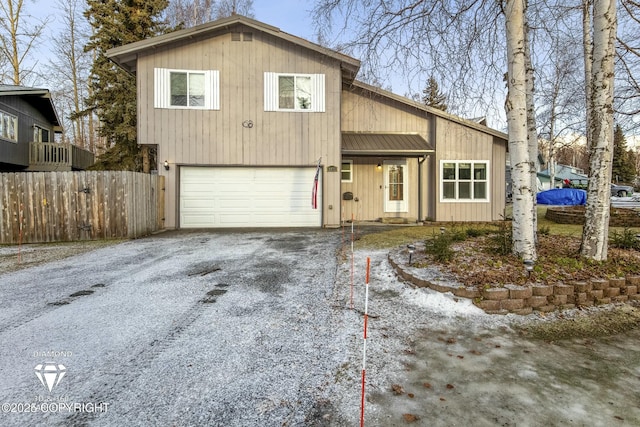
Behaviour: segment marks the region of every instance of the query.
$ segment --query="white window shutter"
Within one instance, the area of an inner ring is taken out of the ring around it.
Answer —
[[[317,74],[313,76],[314,93],[313,94],[313,107],[314,111],[319,112],[325,112],[325,74]]]
[[[264,72],[264,111],[278,111],[278,74],[271,72]]]
[[[170,87],[169,70],[162,68],[154,68],[154,108],[169,108],[169,95]]]
[[[208,96],[205,96],[205,108],[213,110],[220,110],[220,95],[219,74],[219,70],[210,70],[205,72],[205,92]]]

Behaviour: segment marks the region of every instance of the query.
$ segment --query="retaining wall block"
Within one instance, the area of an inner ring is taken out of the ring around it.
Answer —
[[[532,291],[531,287],[527,286],[508,285],[504,287],[509,290],[509,299],[529,299],[532,295]]]
[[[604,290],[592,290],[592,291],[588,293],[589,297],[594,300],[600,299],[604,297]]]
[[[625,295],[619,295],[611,298],[612,302],[617,303],[624,303],[628,302],[629,298],[629,296]]]
[[[432,289],[442,293],[451,292],[455,289],[450,286],[447,286],[441,285],[434,283],[429,283],[427,286]]]
[[[627,284],[626,285],[626,280],[623,276],[618,278],[613,278],[609,279],[610,287],[613,288],[618,288],[623,289],[621,288],[626,288]]]
[[[640,294],[637,294],[633,295],[629,295],[629,300],[632,301],[640,301]]]
[[[611,298],[605,297],[604,298],[596,299],[595,302],[596,305],[603,305],[610,304],[611,302]]]
[[[567,303],[567,295],[559,295],[553,294],[555,295],[550,295],[547,299],[549,303],[559,306],[559,305],[563,305]]]
[[[591,279],[592,289],[595,290],[603,290],[609,287],[609,281],[606,279]]]
[[[462,287],[464,286],[456,288],[452,291],[455,296],[467,298],[471,299],[478,298],[482,296],[482,294],[480,290],[474,287]]]
[[[524,308],[524,300],[522,299],[506,299],[500,301],[501,305],[501,309],[511,311]]]
[[[554,305],[550,304],[542,306],[536,308],[536,311],[545,312],[551,312],[556,310],[558,308]]]
[[[527,300],[526,304],[534,308],[537,308],[542,306],[547,305],[547,297],[545,296],[532,296]]]
[[[626,279],[627,286],[640,286],[640,276],[638,275],[629,275],[631,276],[627,276]]]
[[[487,288],[489,289],[484,289],[482,293],[484,298],[490,300],[503,300],[508,299],[509,295],[509,290],[504,288]]]
[[[484,300],[477,301],[476,304],[478,307],[488,312],[490,311],[494,312],[499,310],[501,309],[501,305],[499,300],[494,300],[482,299]]]
[[[608,289],[604,290],[604,296],[607,297],[616,297],[620,295],[620,288],[616,287],[609,287]]]
[[[592,290],[592,286],[590,282],[578,281],[577,282],[573,282],[574,290],[577,293],[585,293]]]
[[[532,295],[535,296],[548,296],[553,294],[553,286],[551,285],[534,284],[531,288],[532,290]]]
[[[587,293],[585,292],[581,292],[576,294],[575,303],[582,305],[587,301]]]
[[[572,285],[567,285],[559,283],[554,286],[554,294],[557,295],[572,295],[574,292],[574,286]]]
[[[634,285],[633,286],[629,286],[629,284],[624,290],[624,294],[627,295],[631,296],[632,295],[636,295],[638,292],[638,287]]]

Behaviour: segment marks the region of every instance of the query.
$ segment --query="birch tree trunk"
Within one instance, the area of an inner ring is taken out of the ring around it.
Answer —
[[[593,45],[591,33],[591,14],[592,0],[583,0],[582,5],[583,31],[584,68],[585,74],[585,88],[586,116],[586,130],[587,146],[588,150],[591,146],[592,137],[590,133],[590,125],[589,125],[591,113],[591,90],[592,92],[591,82],[593,55]]]
[[[615,43],[617,26],[616,13],[616,0],[593,0],[593,38],[590,113],[587,131],[591,138],[590,149],[590,175],[588,187],[585,224],[582,235],[581,252],[582,257],[601,261],[607,259],[609,222],[610,210],[610,185],[612,170],[612,161],[614,133],[613,120],[613,98]]]
[[[533,218],[532,225],[532,230],[534,238],[534,242],[537,243],[537,227],[538,223],[537,212],[537,182],[538,160],[538,140],[536,116],[534,101],[535,80],[534,79],[534,70],[531,58],[531,49],[529,35],[529,25],[526,10],[524,14],[525,21],[524,30],[526,81],[526,100],[527,122],[527,137],[531,186],[531,193],[533,206],[532,211]]]
[[[508,92],[505,107],[508,122],[509,150],[513,188],[513,253],[523,259],[534,260],[537,258],[535,244],[535,236],[533,232],[534,214],[533,191],[530,172],[531,166],[528,143],[527,100],[527,84],[524,0],[506,0],[504,8],[507,44],[508,78]]]

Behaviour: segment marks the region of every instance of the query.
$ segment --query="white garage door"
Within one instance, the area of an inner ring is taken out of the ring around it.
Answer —
[[[250,168],[230,167],[226,168],[188,167],[180,167],[180,228],[264,227],[321,227],[321,181],[318,185],[318,209],[312,209],[312,190],[315,173],[315,168]]]

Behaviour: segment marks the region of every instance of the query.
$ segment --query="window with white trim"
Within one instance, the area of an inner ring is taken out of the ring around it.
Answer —
[[[325,74],[292,74],[265,72],[265,111],[325,112]]]
[[[219,70],[176,70],[172,69],[156,68],[154,72],[154,108],[179,109],[201,109],[220,110],[219,89]]]
[[[14,142],[18,142],[18,120],[17,116],[7,113],[3,111],[0,111],[0,138]]]
[[[455,161],[441,160],[440,165],[440,172],[441,178],[440,187],[441,201],[489,201],[489,161]]]
[[[353,161],[351,160],[343,160],[341,164],[341,182],[352,182],[353,178]]]

